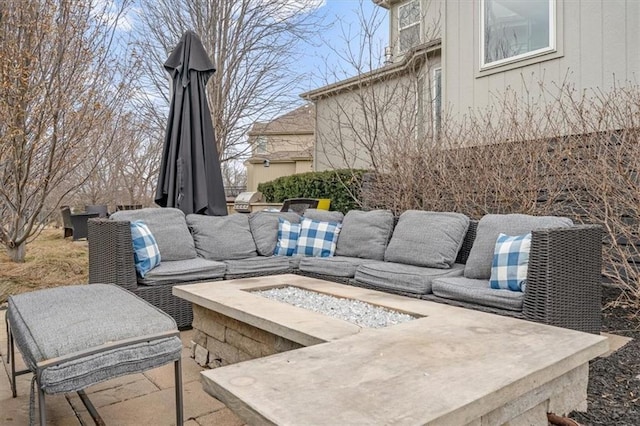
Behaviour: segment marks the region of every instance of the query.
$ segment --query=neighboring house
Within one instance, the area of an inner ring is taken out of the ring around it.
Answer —
[[[275,179],[279,177],[312,171],[312,147],[314,142],[315,110],[313,104],[306,104],[267,123],[255,122],[248,133],[249,141],[252,148],[252,155],[245,163],[247,170],[247,191],[256,191],[258,184]]]
[[[314,166],[316,170],[344,167],[366,167],[384,159],[385,143],[411,135],[437,139],[444,108],[450,120],[463,120],[465,115],[488,108],[509,89],[520,99],[536,99],[543,95],[552,100],[560,86],[569,85],[578,93],[589,90],[605,92],[615,87],[638,84],[640,71],[640,0],[373,0],[376,4],[389,10],[390,37],[385,65],[373,71],[305,93],[300,96],[315,103],[317,114]]]

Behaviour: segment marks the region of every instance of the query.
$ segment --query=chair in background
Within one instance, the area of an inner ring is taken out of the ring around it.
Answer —
[[[116,207],[116,211],[129,210],[134,210],[141,209],[143,208],[142,204],[137,204],[135,205],[117,205]]]
[[[85,212],[88,213],[98,213],[100,218],[105,218],[109,216],[108,210],[108,206],[106,205],[86,205],[85,208]]]
[[[306,209],[311,208],[317,208],[318,204],[318,199],[296,198],[292,198],[284,200],[283,205],[280,211],[283,212],[288,212],[292,211],[302,215]]]
[[[317,209],[322,210],[327,210],[327,212],[330,208],[331,200],[329,199],[318,199],[318,202]]]
[[[86,213],[72,214],[70,209],[68,206],[64,206],[60,209],[63,221],[64,233],[64,238],[72,236],[74,241],[84,238],[85,240],[88,235],[88,231],[87,220],[91,218],[95,218],[99,216],[99,213]]]

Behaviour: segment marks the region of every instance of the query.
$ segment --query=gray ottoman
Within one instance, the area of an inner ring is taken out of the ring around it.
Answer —
[[[170,316],[129,292],[117,286],[102,284],[92,284],[47,289],[9,297],[7,315],[9,338],[13,396],[16,396],[15,379],[16,375],[33,372],[38,391],[39,401],[40,425],[46,424],[45,394],[76,391],[98,424],[102,421],[83,390],[91,385],[123,375],[141,372],[171,362],[175,363],[176,412],[177,424],[182,425],[181,343],[175,321]],[[14,342],[18,347],[29,370],[15,371]]]

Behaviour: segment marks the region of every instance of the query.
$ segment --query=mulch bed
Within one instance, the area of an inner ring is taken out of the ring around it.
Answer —
[[[635,308],[620,306],[608,306],[603,312],[603,331],[633,338],[633,340],[607,358],[598,358],[590,362],[589,371],[588,398],[588,409],[587,413],[575,412],[568,416],[584,426],[624,426],[640,426],[640,312]],[[608,286],[603,286],[603,304],[616,300],[621,291]]]

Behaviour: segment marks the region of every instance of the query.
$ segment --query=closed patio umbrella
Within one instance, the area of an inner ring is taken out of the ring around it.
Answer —
[[[187,31],[183,36],[166,61],[164,67],[171,74],[173,91],[155,200],[157,204],[163,207],[175,207],[181,209],[185,214],[194,213],[219,216],[227,214],[226,200],[210,111],[206,96],[206,83],[215,70],[198,36],[191,31]]]

